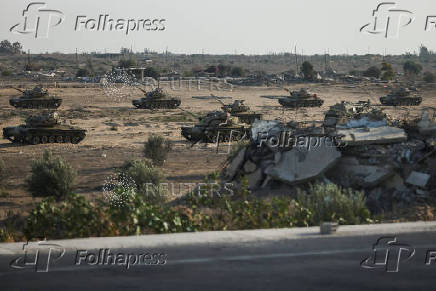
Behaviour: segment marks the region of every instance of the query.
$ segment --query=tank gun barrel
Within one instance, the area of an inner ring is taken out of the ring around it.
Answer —
[[[226,104],[220,100],[219,99],[218,97],[212,94],[211,95],[212,97],[221,104],[221,105],[226,106]]]
[[[147,94],[147,91],[143,89],[138,86],[134,86],[137,88],[145,94]]]
[[[24,93],[24,91],[18,88],[14,88],[16,87],[12,88],[14,89],[20,92],[20,93]]]
[[[182,111],[187,113],[197,119],[198,119],[198,116],[191,112],[187,110],[183,109],[179,107],[177,108],[180,109]]]

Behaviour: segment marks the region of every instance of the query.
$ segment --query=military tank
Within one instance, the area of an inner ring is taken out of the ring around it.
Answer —
[[[40,109],[38,108],[47,109],[55,109],[59,107],[62,103],[62,99],[53,97],[49,95],[48,91],[39,86],[37,86],[30,90],[21,90],[17,88],[13,88],[22,93],[22,96],[15,98],[11,98],[9,101],[10,105],[17,108],[34,109]]]
[[[369,120],[374,122],[386,120],[387,116],[380,108],[374,107],[371,106],[370,100],[367,101],[349,102],[343,101],[332,106],[330,106],[329,110],[325,114],[323,125],[328,128],[331,127],[336,127],[336,125],[346,123],[351,120],[357,120],[365,117]]]
[[[316,94],[310,92],[303,88],[298,91],[291,91],[287,89],[284,89],[291,94],[289,96],[281,98],[278,100],[281,105],[288,108],[314,107],[320,107],[324,104],[324,100],[320,99]]]
[[[231,117],[230,114],[223,111],[212,111],[205,116],[198,118],[200,122],[192,127],[181,127],[181,135],[194,144],[199,142],[210,143],[232,141],[237,141],[249,134],[249,125],[239,122],[238,118]]]
[[[180,106],[181,102],[181,98],[170,97],[160,88],[156,88],[155,90],[148,92],[140,88],[137,89],[141,90],[146,96],[138,100],[133,100],[132,103],[134,106],[140,109],[174,109]]]
[[[86,130],[66,125],[61,124],[59,116],[57,112],[45,112],[38,115],[34,115],[27,118],[24,125],[3,128],[3,138],[9,140],[14,143],[42,144],[49,143],[68,143],[77,144],[85,138],[86,134]]]
[[[215,99],[223,105],[222,107],[222,111],[230,113],[230,115],[238,118],[240,122],[248,124],[252,124],[255,120],[261,120],[263,116],[262,114],[250,111],[250,107],[244,104],[244,100],[236,100],[231,104],[225,104],[215,96],[213,95],[212,95]]]
[[[394,90],[389,94],[380,98],[380,101],[382,105],[387,106],[419,106],[422,102],[422,97],[418,94],[416,89],[411,89],[402,87],[395,90]]]

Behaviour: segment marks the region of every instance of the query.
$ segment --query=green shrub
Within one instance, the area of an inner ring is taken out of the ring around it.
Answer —
[[[119,173],[119,179],[131,179],[134,183],[137,189],[137,194],[141,195],[147,202],[152,203],[158,203],[165,202],[168,198],[165,193],[161,186],[165,182],[166,178],[160,169],[154,167],[152,163],[149,160],[144,159],[140,160],[136,160],[127,162],[121,169]]]
[[[144,156],[149,159],[153,161],[154,164],[159,166],[163,165],[167,158],[169,152],[171,151],[172,147],[170,141],[161,136],[154,135],[150,137],[149,137],[147,141],[144,145]]]
[[[371,214],[365,204],[365,198],[363,192],[355,191],[348,189],[343,189],[334,184],[317,184],[311,185],[308,192],[299,190],[297,201],[304,207],[310,210],[313,214],[311,223],[316,225],[324,221],[336,221],[342,224],[355,224],[368,222]]]
[[[42,158],[37,160],[33,160],[31,164],[31,170],[32,174],[27,182],[29,191],[35,196],[41,197],[52,196],[58,199],[60,199],[72,193],[74,187],[74,183],[76,175],[75,171],[69,163],[65,161],[60,157],[53,157],[52,153],[48,151],[45,151]]]
[[[110,225],[101,213],[101,208],[93,205],[87,201],[84,197],[74,194],[67,197],[64,202],[58,204],[53,197],[46,198],[37,205],[31,212],[26,221],[24,233],[28,240],[36,238],[41,239],[48,238],[53,239],[83,237],[88,237],[96,235],[104,235],[109,234]]]
[[[435,73],[434,75],[432,72],[425,72],[423,78],[423,80],[427,83],[434,83],[436,79]]]

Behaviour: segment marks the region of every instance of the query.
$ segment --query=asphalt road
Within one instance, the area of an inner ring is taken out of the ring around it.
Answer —
[[[91,266],[84,262],[87,253],[77,254],[77,250],[68,249],[63,257],[49,266],[48,272],[36,272],[31,264],[29,268],[19,269],[11,269],[10,264],[18,255],[4,253],[0,255],[0,290],[221,290],[376,290],[434,290],[436,282],[436,261],[426,266],[426,257],[428,250],[436,249],[436,232],[431,231],[403,233],[396,234],[397,242],[405,249],[399,259],[399,272],[387,272],[384,264],[375,269],[363,268],[360,262],[374,254],[373,247],[382,234],[335,236],[321,236],[308,233],[296,238],[273,241],[259,239],[240,242],[236,241],[213,243],[156,246],[144,248],[124,248],[110,249],[111,253],[135,254],[154,253],[165,253],[167,257],[161,257],[167,263],[163,265],[134,265],[128,269],[122,265],[99,265]],[[396,255],[395,247],[391,245],[388,265],[391,271],[395,269]],[[89,248],[86,252],[98,254],[99,250]],[[386,254],[386,249],[381,248],[379,254]],[[75,264],[82,255],[81,265]],[[415,253],[406,261],[414,249]],[[54,250],[52,258],[58,256]],[[395,236],[389,232],[390,237]]]

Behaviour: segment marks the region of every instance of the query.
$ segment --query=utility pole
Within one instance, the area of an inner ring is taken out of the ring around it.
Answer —
[[[75,51],[76,65],[77,70],[79,67],[78,52],[77,48],[76,47]]]

